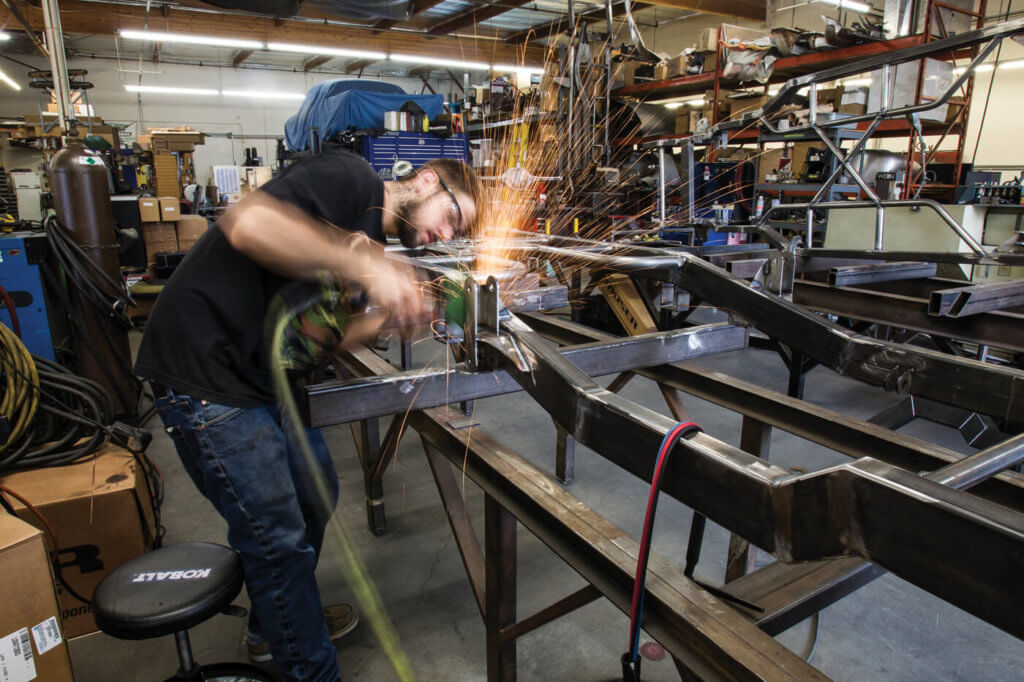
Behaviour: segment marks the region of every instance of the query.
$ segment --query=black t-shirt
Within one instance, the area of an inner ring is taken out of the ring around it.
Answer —
[[[272,273],[233,248],[217,224],[199,239],[164,287],[149,317],[134,369],[140,377],[154,380],[175,391],[228,406],[253,407],[274,403],[264,342],[266,308],[280,288],[291,280]],[[376,241],[384,242],[382,227],[383,183],[364,159],[349,152],[333,150],[296,162],[259,190],[296,206],[312,216],[344,229],[363,232]]]

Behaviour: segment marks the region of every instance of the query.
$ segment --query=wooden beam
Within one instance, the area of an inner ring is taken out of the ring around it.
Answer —
[[[310,57],[304,60],[302,65],[305,72],[309,71],[325,64],[334,58],[331,56],[322,56],[316,56]]]
[[[443,36],[468,26],[480,23],[518,7],[528,4],[531,0],[499,0],[483,7],[475,8],[467,12],[446,19],[428,29],[429,34],[435,36]]]
[[[678,9],[691,10],[709,14],[730,17],[737,17],[764,22],[766,18],[766,5],[765,0],[717,0],[713,3],[709,3],[702,0],[648,0],[648,4]]]
[[[232,56],[232,67],[237,68],[246,60],[254,54],[254,50],[240,49],[235,52]]]
[[[431,71],[433,67],[426,65],[420,65],[412,68],[407,71],[407,77],[423,77],[428,76]]]
[[[445,0],[415,0],[409,17],[405,21],[409,20],[421,13],[443,2]],[[375,31],[385,30],[399,24],[404,23],[404,21],[385,19],[375,23],[373,27]]]
[[[345,73],[350,74],[350,73],[361,72],[366,67],[374,63],[376,60],[355,60],[345,66]]]
[[[502,42],[456,38],[429,39],[425,35],[407,31],[376,32],[371,29],[289,20],[278,20],[234,13],[199,13],[186,8],[169,6],[166,18],[160,17],[158,31],[284,42],[329,47],[345,44],[363,49],[408,54],[424,54],[462,60],[501,63],[517,63],[523,56],[520,49]],[[120,29],[143,29],[145,25],[145,6],[119,5],[114,13],[108,5],[77,0],[62,0],[60,7],[64,32],[70,34],[117,35]],[[27,4],[21,7],[32,29],[39,30],[43,27],[42,11]],[[539,66],[543,61],[543,50],[534,48],[526,50],[525,61],[526,65]],[[0,5],[0,25],[11,25],[16,19],[5,6]]]
[[[549,37],[571,29],[567,15],[557,19],[502,37],[506,41],[516,43],[524,41],[537,40]],[[578,20],[590,22],[601,22],[595,26],[603,30],[605,13],[603,9],[598,9],[576,15]],[[625,2],[616,2],[612,9],[613,19],[625,15]],[[650,3],[633,3],[631,8],[634,12],[651,7]]]

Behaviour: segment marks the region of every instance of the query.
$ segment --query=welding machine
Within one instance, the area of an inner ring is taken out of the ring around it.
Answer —
[[[22,341],[30,352],[51,360],[55,360],[50,321],[39,264],[44,261],[50,246],[44,234],[25,231],[0,234],[0,284],[7,295],[6,300],[0,300],[0,322],[12,329],[16,329],[7,305],[13,305]]]

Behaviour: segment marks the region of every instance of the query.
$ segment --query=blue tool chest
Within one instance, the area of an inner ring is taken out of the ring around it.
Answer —
[[[455,133],[446,138],[431,133],[390,131],[377,137],[363,136],[360,143],[361,152],[381,178],[387,180],[392,179],[392,168],[396,160],[409,161],[415,169],[430,160],[438,158],[449,158],[468,162],[468,146],[466,133]]]

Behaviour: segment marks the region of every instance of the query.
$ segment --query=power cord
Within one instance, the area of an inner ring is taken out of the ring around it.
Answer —
[[[623,682],[640,682],[640,674],[641,660],[639,656],[639,642],[645,593],[646,575],[651,545],[651,538],[664,466],[680,437],[687,437],[702,430],[700,426],[694,422],[680,422],[670,429],[661,443],[652,476],[651,485],[641,538],[630,613],[629,649],[621,658]]]

